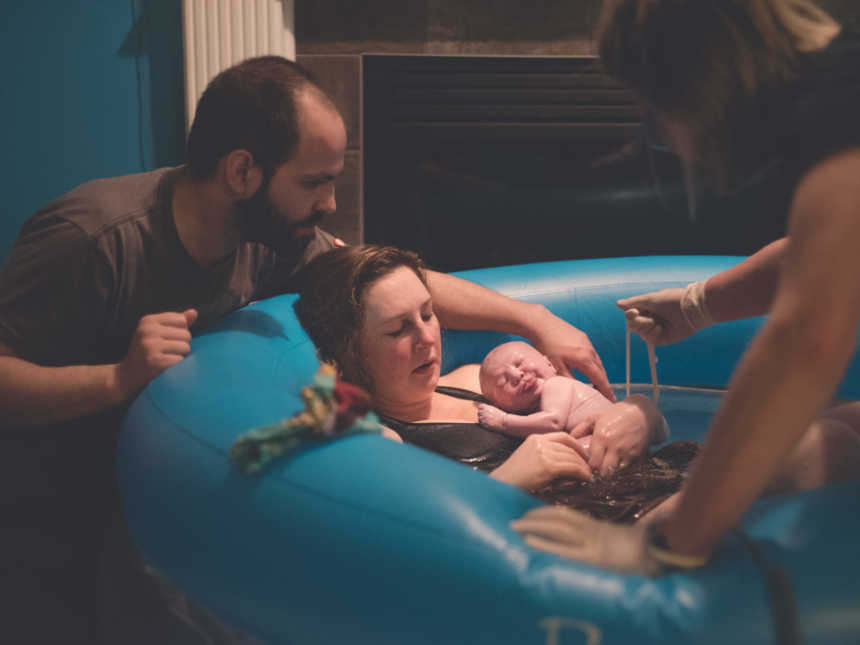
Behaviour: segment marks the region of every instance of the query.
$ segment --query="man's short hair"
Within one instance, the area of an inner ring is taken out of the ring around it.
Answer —
[[[245,60],[221,72],[208,84],[197,105],[194,119],[187,139],[186,160],[193,176],[202,180],[212,176],[220,158],[236,149],[247,149],[268,174],[294,155],[299,139],[299,117],[297,109],[297,98],[302,91],[311,90],[320,98],[325,106],[336,109],[309,72],[297,64],[279,56],[263,56]]]

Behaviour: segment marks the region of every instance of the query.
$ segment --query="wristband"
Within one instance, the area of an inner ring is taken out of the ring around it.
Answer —
[[[716,323],[707,307],[705,300],[705,281],[689,283],[685,289],[680,301],[680,306],[681,312],[688,323],[694,330],[698,330]]]
[[[662,521],[657,521],[648,525],[646,529],[646,552],[659,566],[663,570],[699,568],[708,562],[708,556],[687,555],[674,552],[667,545],[662,529]]]

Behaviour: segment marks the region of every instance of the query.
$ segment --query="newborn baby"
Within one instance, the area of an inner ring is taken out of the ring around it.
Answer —
[[[478,414],[480,425],[522,438],[533,433],[567,431],[585,447],[591,468],[603,475],[625,467],[646,453],[651,443],[664,441],[669,433],[666,422],[651,400],[641,395],[632,395],[620,402],[613,403],[592,387],[574,379],[560,376],[548,358],[526,342],[514,341],[497,346],[485,357],[480,370],[480,383],[483,396],[493,404],[479,404]]]

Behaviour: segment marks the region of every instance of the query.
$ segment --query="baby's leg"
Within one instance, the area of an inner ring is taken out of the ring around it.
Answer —
[[[774,493],[812,489],[828,483],[860,478],[860,434],[855,426],[845,419],[852,419],[860,422],[860,407],[859,410],[839,412],[831,415],[829,410],[811,424],[809,428],[789,455],[779,471],[765,492]]]

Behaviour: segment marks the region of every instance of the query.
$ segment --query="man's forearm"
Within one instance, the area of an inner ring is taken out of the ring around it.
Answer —
[[[544,311],[543,307],[515,300],[479,285],[450,275],[428,271],[427,276],[437,315],[443,327],[458,329],[475,329],[490,330],[527,336],[535,316]]]
[[[118,385],[116,375],[116,365],[49,367],[39,366],[13,356],[0,356],[0,427],[44,424],[64,421],[99,412],[121,405],[126,399]]]
[[[787,238],[782,238],[766,246],[737,265],[710,278],[706,283],[705,296],[708,311],[715,320],[722,322],[766,314],[769,310],[778,284],[780,268],[787,246]]]

